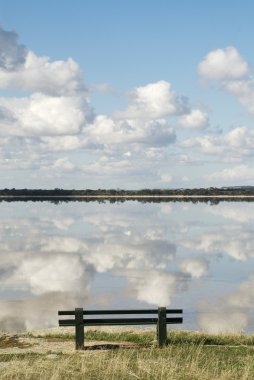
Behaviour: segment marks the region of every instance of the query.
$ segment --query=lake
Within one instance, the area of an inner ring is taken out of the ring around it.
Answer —
[[[214,204],[207,202],[140,202],[131,200],[123,202],[61,202],[57,204],[49,202],[0,202],[0,229],[1,239],[0,262],[0,329],[9,331],[52,327],[58,324],[57,311],[77,307],[105,309],[110,308],[156,308],[160,306],[184,309],[184,323],[173,327],[211,332],[226,331],[244,331],[250,334],[254,329],[254,202],[221,202]]]

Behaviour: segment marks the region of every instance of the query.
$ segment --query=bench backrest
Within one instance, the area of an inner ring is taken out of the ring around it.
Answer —
[[[160,307],[156,309],[122,310],[83,310],[83,308],[77,308],[73,311],[58,311],[58,315],[63,316],[74,316],[74,319],[63,319],[59,320],[59,326],[75,326],[76,332],[76,349],[84,349],[84,326],[101,326],[124,325],[157,325],[157,337],[159,346],[166,344],[167,334],[167,324],[176,324],[184,322],[182,317],[168,317],[167,314],[182,314],[182,309],[166,309],[166,307]],[[155,316],[143,317],[136,317],[127,318],[126,315],[141,315],[139,314],[148,315],[153,315]],[[110,318],[84,318],[84,316],[102,316],[102,315],[106,316],[110,315]],[[112,315],[119,315],[123,317],[112,318]]]
[[[58,316],[75,316],[75,319],[67,319],[59,320],[59,326],[74,326],[82,324],[85,326],[94,326],[121,325],[148,325],[157,324],[160,313],[167,314],[182,314],[182,309],[167,309],[162,307],[157,309],[127,310],[84,310],[81,308],[76,308],[75,311],[58,311]],[[133,317],[129,318],[125,317],[109,318],[83,318],[83,316],[98,316],[104,315],[108,316],[117,315],[139,315],[141,314],[146,315],[157,314],[157,316],[149,317]],[[166,317],[166,323],[169,324],[182,323],[182,317]]]

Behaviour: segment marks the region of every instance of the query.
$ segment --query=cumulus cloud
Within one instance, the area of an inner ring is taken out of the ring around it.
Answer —
[[[0,139],[9,138],[0,158],[3,166],[7,164],[10,169],[19,168],[27,170],[34,168],[46,169],[54,174],[57,170],[67,170],[74,173],[76,167],[65,153],[61,158],[52,156],[57,152],[70,152],[75,150],[79,151],[88,149],[95,154],[90,156],[94,163],[81,165],[80,169],[83,176],[94,174],[95,178],[103,172],[107,172],[107,179],[113,171],[118,176],[125,168],[131,176],[148,178],[150,172],[151,182],[156,178],[160,180],[160,174],[157,167],[152,170],[151,162],[158,162],[165,154],[165,147],[176,142],[176,134],[167,116],[180,115],[184,113],[189,113],[188,99],[177,95],[170,83],[163,80],[130,90],[127,96],[127,105],[125,111],[117,111],[110,116],[102,115],[95,115],[89,101],[89,94],[83,79],[83,74],[78,64],[72,59],[51,61],[49,57],[39,56],[24,46],[19,44],[17,34],[13,32],[7,32],[0,30],[2,64],[0,64],[0,89],[9,89],[22,92],[20,97],[0,97]],[[106,92],[111,91],[106,83],[99,88]],[[134,159],[137,162],[132,169]],[[19,155],[23,150],[22,159]]]
[[[210,207],[209,212],[215,215],[222,216],[224,217],[222,218],[229,219],[235,221],[239,223],[252,222],[250,221],[254,220],[254,215],[251,208],[250,208],[247,203],[247,206],[240,203],[241,204],[227,205],[222,205],[220,204],[215,207],[217,208],[211,208]]]
[[[105,301],[108,292],[115,292],[142,304],[159,305],[170,305],[180,298],[189,300],[195,290],[196,280],[207,274],[209,268],[208,263],[216,259],[216,269],[219,265],[218,258],[227,255],[237,260],[238,276],[245,273],[241,271],[241,262],[253,257],[253,234],[252,227],[243,226],[235,221],[217,228],[207,214],[215,208],[207,205],[200,205],[193,221],[193,212],[197,206],[173,203],[147,204],[145,209],[141,203],[130,202],[113,207],[108,203],[101,204],[95,203],[86,205],[86,212],[76,204],[67,207],[37,204],[28,209],[26,217],[15,213],[15,218],[11,218],[13,213],[1,214],[0,223],[1,250],[0,257],[0,266],[1,288],[3,292],[7,291],[13,296],[12,301],[1,301],[0,322],[2,328],[37,328],[40,322],[40,314],[44,317],[43,328],[57,325],[55,310],[80,305],[94,305],[94,300],[88,294],[101,294]],[[247,305],[252,303],[253,280],[244,286],[237,287],[238,278],[233,277],[237,298],[232,294],[227,295],[228,304],[221,307],[217,300],[210,313],[198,313],[200,326],[215,331],[232,328],[242,329],[248,325]],[[110,279],[108,285],[110,289],[98,286],[101,277]],[[15,300],[15,294],[26,291],[26,299],[19,293],[19,300]],[[224,323],[228,312],[230,316],[228,326]],[[221,287],[213,286],[214,291],[221,292]],[[178,259],[176,242],[180,246]],[[13,312],[15,308],[11,305],[16,305],[18,314]],[[202,281],[205,290],[206,283],[205,277]],[[242,303],[238,303],[237,296],[242,299]],[[178,264],[179,272],[173,271]],[[193,286],[187,293],[190,282]],[[181,223],[176,221],[180,214]],[[236,213],[240,205],[235,205]],[[213,281],[213,277],[209,275],[209,281]],[[206,220],[205,226],[200,220]],[[68,282],[65,275],[68,271]]]
[[[169,305],[172,303],[172,299],[177,292],[181,291],[182,287],[182,283],[181,280],[177,274],[154,271],[147,271],[144,275],[140,276],[136,276],[130,279],[130,284],[128,292],[136,297],[139,301],[157,305]]]
[[[77,63],[71,59],[64,61],[56,61],[50,62],[49,57],[37,57],[33,52],[29,51],[22,66],[18,66],[15,70],[0,70],[0,88],[4,89],[8,88],[12,88],[24,91],[32,91],[41,92],[53,96],[59,96],[76,94],[78,92],[84,92],[85,97],[86,89],[83,83],[83,75]]]
[[[67,230],[75,223],[75,220],[71,217],[64,217],[60,219],[53,219],[52,221],[55,227],[59,228],[58,229],[66,231]]]
[[[183,115],[179,118],[179,123],[183,128],[192,129],[202,129],[206,128],[209,124],[209,118],[207,113],[202,111],[198,109],[192,109],[190,113]]]
[[[3,106],[0,106],[0,123],[4,123],[9,124],[14,122],[15,120],[16,122],[13,112],[11,110]]]
[[[205,233],[199,236],[194,239],[188,239],[182,240],[179,244],[191,251],[202,252],[203,254],[208,253],[214,255],[227,255],[233,258],[237,261],[245,261],[249,258],[252,258],[254,255],[253,250],[253,246],[254,240],[252,231],[247,231],[239,226],[224,226],[219,229],[211,232]]]
[[[27,330],[46,329],[56,325],[56,310],[68,309],[72,310],[79,305],[87,304],[90,299],[89,294],[89,290],[84,287],[83,288],[82,292],[74,294],[71,292],[54,292],[46,293],[33,297],[29,297],[9,300],[5,299],[0,301],[0,315],[1,331],[19,331],[23,332]]]
[[[220,81],[221,87],[222,89],[231,95],[235,96],[240,103],[252,114],[254,114],[254,83],[251,70],[248,64],[240,55],[236,48],[232,47],[228,47],[228,48],[211,51],[198,66],[198,73],[202,79],[211,80],[216,80]]]
[[[172,177],[171,175],[167,173],[162,173],[160,179],[161,177],[161,182],[166,183],[170,183],[172,181]]]
[[[63,302],[70,298],[72,302],[71,307],[87,304],[88,295],[93,292],[93,278],[101,273],[110,277],[120,276],[126,279],[126,290],[129,295],[136,298],[137,293],[141,302],[156,303],[155,297],[162,284],[163,288],[160,298],[163,306],[167,300],[171,302],[175,294],[182,289],[182,279],[175,273],[169,273],[169,265],[176,256],[176,246],[165,238],[165,231],[159,232],[157,222],[154,229],[150,218],[148,223],[139,223],[143,216],[136,216],[133,221],[133,215],[128,206],[124,204],[120,207],[107,209],[106,205],[93,204],[91,208],[88,204],[85,216],[78,206],[75,210],[75,221],[82,229],[86,227],[90,231],[87,237],[77,237],[73,235],[73,230],[69,228],[74,222],[73,218],[68,217],[70,210],[64,208],[57,209],[43,206],[44,213],[30,211],[29,218],[12,218],[0,220],[1,251],[0,260],[1,287],[2,291],[26,291],[27,299],[20,299],[20,319],[11,314],[13,310],[11,306],[15,301],[5,303],[4,308],[0,313],[0,321],[2,328],[36,328],[39,314],[43,308],[48,309],[48,318],[43,322],[43,326],[48,327],[57,324],[55,315],[57,308],[68,307]],[[30,305],[37,305],[31,317],[25,310],[30,309]],[[157,210],[152,209],[145,213],[146,218]],[[154,282],[154,294],[151,294],[151,278]],[[123,291],[121,284],[118,291]],[[133,282],[134,277],[140,280]],[[101,208],[98,214],[97,206]],[[68,272],[68,281],[65,280]]]
[[[18,35],[14,32],[7,32],[0,28],[0,89],[12,89],[31,94],[21,97],[4,97],[0,98],[0,135],[30,136],[37,135],[42,136],[79,134],[82,128],[92,120],[93,116],[93,112],[88,100],[88,92],[84,84],[82,71],[77,63],[71,59],[64,61],[52,61],[47,57],[39,57],[25,47],[17,43]]]
[[[78,169],[81,177],[93,176],[93,187],[103,178],[104,183],[124,181],[128,174],[133,181],[130,186],[139,187],[141,182],[149,186],[155,182],[171,183],[175,182],[175,176],[168,173],[168,166],[173,163],[190,164],[188,155],[180,155],[168,147],[175,144],[177,139],[174,124],[190,130],[205,128],[209,123],[208,115],[197,108],[191,110],[189,98],[180,95],[173,89],[171,83],[163,80],[130,89],[126,95],[127,105],[122,111],[118,110],[109,115],[95,114],[90,104],[88,87],[84,84],[83,72],[77,63],[71,58],[63,60],[52,60],[46,56],[40,56],[18,42],[18,35],[14,32],[7,32],[0,28],[0,89],[15,91],[16,96],[0,97],[0,143],[1,147],[0,160],[1,168],[32,170],[37,169],[47,170],[48,178],[55,180],[57,171],[60,179],[63,172],[74,178]],[[89,89],[94,89],[119,96],[105,83],[97,85],[90,85]],[[70,156],[74,154],[74,150],[78,152],[82,164],[74,165]]]
[[[211,306],[205,305],[206,309],[210,311],[208,312],[199,314],[198,319],[199,327],[203,330],[213,334],[224,333],[239,333],[243,331],[247,327],[249,320],[248,316],[244,312],[233,309],[222,304],[220,307],[213,306],[211,310]]]
[[[206,177],[209,181],[214,182],[218,182],[226,184],[253,184],[254,178],[254,168],[243,164],[234,167],[226,168],[220,171],[212,173]]]
[[[247,280],[240,284],[240,285],[237,290],[229,295],[228,300],[228,304],[233,307],[236,307],[240,309],[252,309],[252,307],[254,300],[254,275],[251,275]]]
[[[1,70],[10,71],[14,70],[24,64],[26,59],[27,53],[27,48],[23,45],[18,43],[18,34],[13,31],[6,31],[0,26],[0,66]]]
[[[135,88],[128,93],[128,99],[129,105],[125,111],[115,113],[115,117],[125,118],[130,119],[157,119],[163,117],[167,115],[171,115],[178,114],[184,112],[188,109],[187,100],[184,98],[179,98],[173,90],[171,84],[168,82],[162,80],[157,82],[145,85],[145,86]]]
[[[114,119],[104,115],[98,115],[95,119],[93,124],[86,130],[88,132],[91,139],[98,144],[117,144],[136,143],[145,144],[151,146],[163,146],[175,142],[176,138],[174,129],[169,126],[167,121],[163,119],[151,120],[144,122],[140,120],[114,120]]]
[[[232,95],[236,96],[240,103],[252,114],[254,114],[254,80],[251,78],[247,78],[243,80],[228,81],[230,82],[225,83],[224,87],[228,93],[229,92]]]
[[[254,132],[243,125],[242,127],[237,127],[224,134],[216,136],[210,135],[199,136],[187,139],[179,142],[179,146],[186,149],[193,148],[198,149],[201,153],[220,156],[222,158],[226,161],[238,160],[253,155],[254,143]]]
[[[212,80],[235,79],[242,77],[248,73],[249,69],[247,62],[242,58],[237,50],[234,47],[230,46],[224,49],[220,49],[214,50],[208,53],[203,60],[198,66],[198,73],[203,79]]]
[[[174,126],[179,126],[186,130],[178,132],[184,135],[203,130],[210,124],[208,114],[197,107],[191,107],[189,99],[178,94],[169,82],[162,80],[133,88],[127,94],[126,109],[116,111],[109,115],[95,114],[89,102],[89,92],[85,84],[82,71],[78,64],[71,58],[63,60],[52,60],[48,57],[39,56],[18,42],[18,35],[14,32],[7,32],[0,28],[0,89],[14,90],[19,95],[0,98],[0,167],[6,169],[43,170],[53,180],[61,178],[62,173],[75,178],[78,169],[81,177],[93,177],[93,186],[97,186],[102,179],[107,184],[120,186],[119,181],[126,187],[125,177],[130,176],[129,187],[151,186],[155,183],[182,183],[187,177],[184,172],[177,177],[169,168],[176,164],[187,166],[197,162],[192,156],[192,151],[218,156],[225,161],[239,161],[253,155],[253,134],[244,127],[239,127],[221,136],[208,135],[191,138],[177,144],[177,138]],[[250,70],[248,65],[234,47],[229,47],[210,52],[199,65],[199,73],[203,78],[221,80],[225,89],[235,95],[247,107],[252,111],[252,80],[246,76]],[[111,93],[114,92],[106,83],[88,87]],[[188,154],[182,154],[181,149],[189,150]],[[79,157],[79,165],[73,164]],[[74,151],[78,152],[73,160]]]
[[[78,64],[70,58],[65,61],[50,61],[49,57],[39,57],[23,45],[17,43],[18,36],[17,33],[5,31],[0,27],[0,89],[12,88],[24,91],[33,91],[46,93],[52,95],[70,95],[77,92],[86,91],[83,81],[83,74]]]
[[[57,159],[53,164],[53,166],[52,168],[57,170],[61,169],[62,170],[71,170],[76,166],[66,157],[65,157]]]
[[[81,289],[84,284],[84,279],[88,280],[91,276],[91,271],[83,265],[80,257],[73,254],[71,256],[67,254],[58,254],[54,253],[54,255],[39,255],[32,257],[28,260],[26,259],[21,262],[19,267],[15,271],[13,275],[9,280],[12,283],[16,283],[20,284],[25,282],[29,284],[29,289],[34,295],[57,291],[62,292],[67,292],[71,289]],[[68,281],[65,281],[65,277],[68,272]]]
[[[66,134],[67,135],[55,136],[40,136],[39,140],[37,140],[37,145],[39,145],[42,150],[46,152],[52,152],[67,151],[78,150],[85,147],[88,147],[88,141],[85,135],[81,134],[76,134],[72,135]],[[28,140],[31,142],[34,140]]]
[[[202,258],[191,258],[189,259],[185,259],[180,262],[179,266],[183,272],[189,274],[193,277],[199,278],[200,277],[208,274],[208,262],[206,259]]]
[[[232,292],[221,298],[220,301],[221,305],[204,305],[208,311],[208,313],[200,313],[199,318],[199,324],[201,328],[212,333],[231,332],[243,332],[252,320],[250,313],[251,312],[254,299],[254,277],[252,274],[247,280],[243,282]]]
[[[66,96],[54,97],[38,93],[37,93],[25,98],[0,98],[0,106],[3,106],[7,110],[11,110],[14,117],[14,122],[7,128],[1,128],[0,134],[5,135],[25,136],[26,135],[58,135],[75,134],[79,133],[82,127],[86,122],[86,118],[87,114],[86,105],[79,96],[68,97]]]

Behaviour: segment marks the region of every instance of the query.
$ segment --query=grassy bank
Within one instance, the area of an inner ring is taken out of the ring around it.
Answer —
[[[23,352],[21,347],[17,353],[1,352],[1,338],[0,342],[0,378],[4,380],[15,379],[38,380],[65,380],[70,379],[99,380],[110,379],[117,380],[134,379],[157,380],[161,379],[180,380],[215,380],[254,379],[254,360],[253,337],[229,334],[220,336],[178,331],[171,331],[168,345],[161,349],[157,348],[154,339],[154,332],[148,331],[135,332],[135,330],[115,332],[109,331],[91,331],[89,337],[95,342],[129,342],[133,344],[119,349],[99,350],[92,349],[80,352],[55,352],[51,349],[51,342],[59,340],[67,344],[74,336],[69,332],[34,333],[33,337],[37,343],[41,340],[48,342],[48,350],[43,353],[29,352]],[[22,347],[22,335],[20,340],[17,336],[11,340]],[[2,343],[8,340],[6,336],[2,338]],[[24,348],[28,344],[23,342]]]
[[[168,332],[168,338],[167,343],[175,345],[179,344],[210,345],[225,345],[240,346],[244,345],[249,346],[254,346],[254,335],[238,334],[231,333],[225,334],[210,334],[206,333],[180,330],[170,330]],[[156,344],[156,333],[154,328],[140,329],[117,328],[109,328],[85,329],[85,339],[95,341],[126,342],[145,344]],[[46,330],[42,332],[35,332],[23,334],[23,336],[27,336],[39,338],[44,338],[69,339],[74,340],[75,337],[73,328],[64,329]]]

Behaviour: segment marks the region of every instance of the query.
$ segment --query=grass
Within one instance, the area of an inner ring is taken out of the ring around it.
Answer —
[[[139,344],[133,348],[95,351],[93,350],[69,353],[55,353],[51,351],[42,354],[38,353],[20,353],[16,354],[10,353],[2,354],[0,349],[0,380],[24,379],[29,380],[65,380],[69,379],[80,380],[125,380],[129,379],[158,380],[166,379],[175,380],[254,380],[254,336],[239,335],[231,334],[215,335],[175,330],[170,330],[167,346],[161,349],[156,347],[154,330],[133,329],[129,331],[88,330],[86,333],[87,339],[111,342],[130,342]],[[21,336],[42,337],[48,341],[50,349],[50,341],[73,339],[74,335],[70,330],[62,332],[59,328],[59,332],[25,334]]]
[[[25,379],[30,380],[67,380],[71,379],[80,380],[103,380],[107,379],[118,380],[132,379],[155,380],[163,379],[178,380],[245,380],[254,378],[254,351],[248,347],[212,347],[200,345],[188,345],[169,346],[162,349],[154,348],[143,350],[138,349],[97,352],[87,352],[71,354],[45,355],[33,355],[29,354],[5,356],[4,361],[0,358],[4,365],[1,369],[1,380]]]
[[[237,334],[231,333],[225,334],[212,334],[180,330],[168,330],[168,339],[166,343],[175,345],[178,344],[196,344],[211,345],[228,345],[239,346],[243,345],[250,346],[254,346],[254,335]],[[152,344],[156,342],[156,335],[154,329],[140,329],[140,332],[136,329],[122,331],[118,332],[104,330],[88,329],[85,332],[85,339],[95,341],[126,342],[145,344]],[[35,338],[60,339],[66,340],[69,339],[75,339],[74,331],[69,330],[62,333],[60,329],[56,332],[39,334],[37,333],[28,333],[23,336],[37,337]]]
[[[4,334],[0,336],[0,349],[5,349],[14,347],[21,348],[25,348],[32,347],[33,345],[29,343],[25,343],[19,340],[19,338],[17,335],[11,336],[9,336]]]

